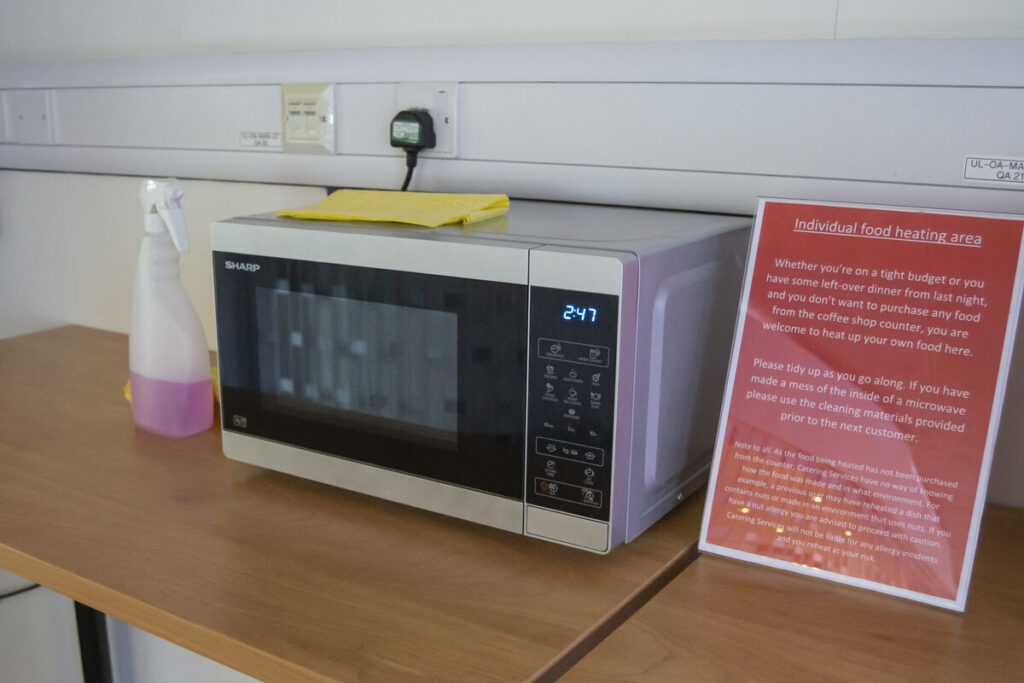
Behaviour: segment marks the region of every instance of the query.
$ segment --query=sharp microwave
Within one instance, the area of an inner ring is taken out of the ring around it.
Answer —
[[[212,231],[224,451],[228,457],[421,508],[601,553],[634,538],[705,481],[715,434],[750,227],[750,218],[676,212],[515,201],[508,215],[468,228],[423,229],[381,224],[312,222],[261,216],[215,222]]]

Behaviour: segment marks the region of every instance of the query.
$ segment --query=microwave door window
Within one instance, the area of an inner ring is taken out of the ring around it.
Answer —
[[[215,252],[215,264],[224,428],[322,453],[517,499],[522,497],[525,436],[527,325],[527,287],[522,285],[332,264]],[[224,267],[231,259],[255,263],[260,267],[246,272]]]
[[[458,422],[458,316],[453,313],[279,289],[257,288],[257,343],[260,362],[260,389],[268,409],[299,414],[337,423],[350,429],[399,438],[453,450],[457,448]]]

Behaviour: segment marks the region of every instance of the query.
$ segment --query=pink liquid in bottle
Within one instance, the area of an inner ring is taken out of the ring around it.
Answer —
[[[184,383],[155,379],[131,372],[130,376],[132,400],[132,412],[134,421],[139,427],[159,434],[177,437],[190,435],[209,429],[213,422],[213,402],[212,383],[209,379],[197,382]]]

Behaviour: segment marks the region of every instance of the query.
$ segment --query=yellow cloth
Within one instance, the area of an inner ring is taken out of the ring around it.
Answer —
[[[318,204],[308,207],[278,211],[276,215],[303,219],[372,221],[393,222],[434,227],[461,222],[464,226],[506,214],[509,208],[509,199],[506,195],[492,194],[457,194],[383,191],[343,190],[336,191]]]

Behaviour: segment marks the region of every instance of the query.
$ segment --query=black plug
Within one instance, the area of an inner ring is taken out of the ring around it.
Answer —
[[[429,149],[435,147],[436,141],[432,118],[426,110],[420,109],[412,109],[399,112],[392,120],[390,126],[390,142],[391,146],[405,149],[407,172],[401,191],[406,191],[417,163],[418,154],[421,149]]]

